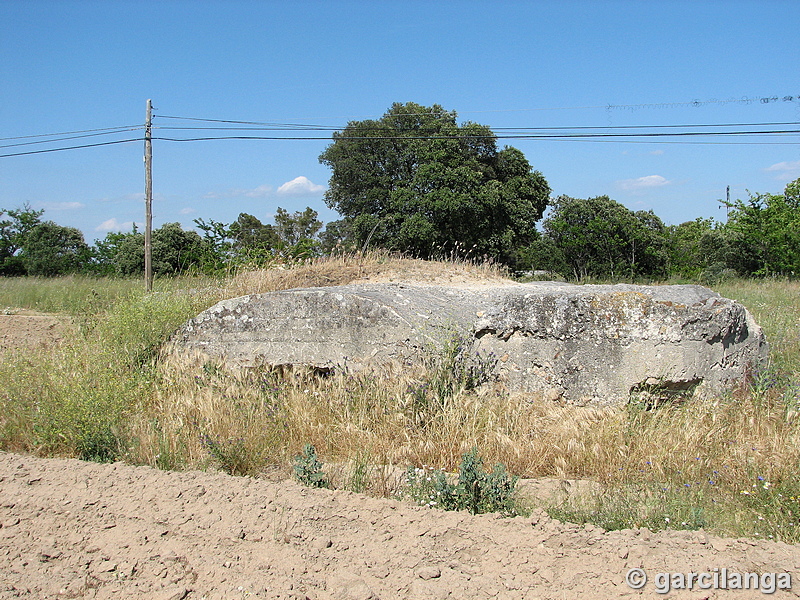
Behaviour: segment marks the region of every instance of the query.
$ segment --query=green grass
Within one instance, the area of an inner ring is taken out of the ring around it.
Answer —
[[[144,284],[141,278],[96,277],[79,275],[70,275],[56,278],[22,277],[0,277],[0,308],[19,308],[51,313],[58,313],[75,316],[93,315],[109,309],[121,298],[140,297],[144,295]],[[154,291],[158,293],[171,293],[179,290],[201,292],[218,287],[219,281],[205,276],[195,277],[185,276],[181,277],[156,279],[154,283]]]
[[[133,287],[130,280],[67,277],[50,280],[36,279],[2,279],[2,299],[17,307],[50,311],[57,309],[64,313],[78,315],[77,334],[65,343],[50,349],[15,350],[4,354],[0,369],[0,448],[33,452],[43,455],[70,455],[106,462],[125,457],[137,442],[128,431],[131,420],[146,410],[157,385],[156,356],[165,339],[184,321],[213,302],[213,294],[188,293],[178,287],[178,281],[163,282],[161,291],[148,295]]]
[[[738,301],[748,308],[759,325],[763,328],[770,346],[770,355],[772,365],[794,379],[795,383],[800,382],[800,282],[769,280],[739,280],[727,282],[714,286],[714,290],[724,296]]]
[[[800,283],[776,280],[731,280],[713,286],[722,296],[737,300],[747,308],[764,331],[771,349],[769,365],[751,375],[747,385],[730,396],[647,413],[630,409],[628,429],[634,433],[624,444],[627,462],[608,475],[606,484],[599,493],[582,498],[572,498],[549,508],[552,517],[580,523],[589,522],[607,528],[647,526],[652,529],[696,529],[702,527],[722,534],[800,542],[800,457],[797,413],[800,406]]]

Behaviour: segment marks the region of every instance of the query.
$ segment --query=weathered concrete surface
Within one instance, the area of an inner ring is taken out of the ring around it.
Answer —
[[[173,337],[177,349],[193,350],[236,366],[305,365],[319,368],[354,367],[413,364],[455,330],[463,334],[474,353],[493,364],[497,378],[511,389],[540,393],[547,398],[578,404],[619,404],[646,393],[659,395],[700,390],[715,392],[729,387],[766,358],[767,347],[763,332],[743,306],[700,286],[574,285],[549,281],[496,287],[467,288],[395,284],[367,284],[291,290],[249,296],[223,301],[192,319]]]

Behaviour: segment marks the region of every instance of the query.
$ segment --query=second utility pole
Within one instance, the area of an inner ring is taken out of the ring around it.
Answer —
[[[145,132],[145,154],[144,158],[145,166],[145,202],[146,206],[145,223],[144,255],[145,281],[146,292],[152,291],[153,278],[152,267],[152,245],[151,241],[152,229],[152,139],[151,134],[152,112],[152,102],[148,98],[147,105]]]

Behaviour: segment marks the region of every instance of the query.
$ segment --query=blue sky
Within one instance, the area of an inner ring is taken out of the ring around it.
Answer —
[[[800,4],[789,0],[660,2],[476,2],[442,1],[285,2],[1,0],[0,5],[0,142],[0,154],[141,137],[141,130],[27,146],[10,145],[44,139],[21,136],[143,125],[147,98],[154,100],[154,127],[203,125],[166,116],[344,126],[348,120],[379,117],[395,102],[438,103],[467,120],[501,128],[598,127],[601,133],[628,126],[795,123],[769,129],[797,130],[800,119]],[[746,191],[780,193],[787,182],[800,176],[800,134],[767,137],[639,138],[633,141],[498,140],[517,147],[547,179],[555,195],[586,197],[606,194],[634,210],[650,209],[672,225],[699,217],[725,218],[718,202],[730,185],[732,198],[746,198]],[[166,142],[154,141],[154,225],[178,221],[188,228],[196,217],[229,223],[246,211],[269,223],[278,205],[291,211],[312,206],[325,222],[337,218],[321,199],[331,172],[317,161],[327,140]],[[29,205],[46,210],[44,218],[81,229],[89,241],[144,220],[142,145],[141,141],[74,150],[0,158],[0,209]],[[199,133],[156,129],[155,137]]]

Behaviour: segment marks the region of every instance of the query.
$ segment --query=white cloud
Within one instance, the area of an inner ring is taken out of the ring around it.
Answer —
[[[659,175],[651,175],[633,179],[622,180],[615,182],[620,189],[627,191],[636,191],[668,185],[670,181]]]
[[[209,192],[202,197],[208,199],[216,199],[239,198],[243,197],[250,198],[263,198],[277,196],[307,196],[320,194],[326,190],[325,186],[321,185],[315,184],[304,176],[299,176],[292,180],[284,183],[276,189],[269,185],[265,184],[251,189],[243,188],[234,188],[221,192]]]
[[[196,211],[194,208],[190,207],[184,207],[186,208],[182,208],[179,212],[179,214],[183,215],[187,215],[195,213]]]
[[[243,195],[247,197],[253,198],[257,198],[266,197],[272,194],[273,190],[272,186],[270,186],[265,184],[250,190],[244,190]]]
[[[61,210],[74,210],[84,208],[85,204],[78,202],[48,202],[42,204],[42,207],[47,210],[52,210],[56,211]]]
[[[306,176],[299,176],[292,180],[283,184],[278,188],[276,193],[279,195],[285,195],[300,196],[313,195],[321,193],[325,190],[325,186],[312,183]]]
[[[776,173],[776,179],[783,181],[790,181],[800,176],[800,160],[796,161],[786,161],[777,163],[765,169],[767,171]]]
[[[655,150],[648,153],[651,155],[658,156],[664,155],[664,151],[662,150]]]
[[[273,192],[273,187],[265,184],[252,189],[236,188],[230,189],[224,192],[210,192],[202,196],[206,199],[220,199],[241,197],[256,198],[261,198],[270,196]]]
[[[122,231],[126,232],[132,230],[134,223],[133,221],[119,223],[116,218],[112,218],[105,221],[95,228],[95,231],[99,232]]]

